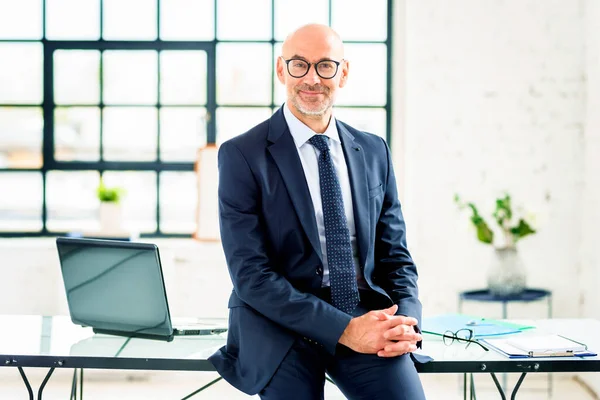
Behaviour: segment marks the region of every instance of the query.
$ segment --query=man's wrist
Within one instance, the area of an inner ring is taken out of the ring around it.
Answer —
[[[356,318],[352,318],[342,333],[338,341],[339,343],[348,347],[350,334],[351,331],[353,326],[353,322]]]

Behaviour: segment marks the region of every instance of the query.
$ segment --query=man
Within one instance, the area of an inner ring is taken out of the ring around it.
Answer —
[[[350,63],[344,59],[343,42],[328,26],[306,25],[287,37],[277,62],[277,76],[287,89],[287,101],[271,118],[239,136],[222,144],[219,153],[219,200],[222,243],[234,288],[229,301],[230,315],[227,344],[210,359],[222,376],[235,387],[249,394],[259,393],[261,399],[323,399],[326,372],[345,395],[350,399],[424,400],[423,390],[410,355],[421,340],[417,325],[421,318],[421,305],[418,299],[416,268],[406,247],[405,232],[389,150],[382,138],[355,129],[335,119],[331,112],[338,90],[346,85]]]

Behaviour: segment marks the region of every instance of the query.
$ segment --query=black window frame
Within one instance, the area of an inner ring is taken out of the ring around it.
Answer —
[[[211,41],[173,41],[160,39],[160,14],[161,0],[156,0],[157,12],[157,40],[103,40],[103,0],[99,0],[100,32],[100,40],[49,40],[46,36],[46,12],[47,0],[42,0],[42,38],[22,40],[16,39],[0,39],[0,43],[41,43],[43,50],[43,98],[41,104],[0,104],[0,107],[41,107],[43,112],[42,163],[41,168],[0,168],[0,174],[7,172],[40,172],[42,176],[42,230],[27,232],[19,231],[0,231],[0,237],[31,237],[64,235],[69,232],[48,231],[47,226],[48,219],[47,198],[47,175],[49,171],[98,171],[101,175],[107,171],[150,171],[156,173],[156,231],[147,233],[140,233],[140,237],[150,237],[191,238],[193,234],[166,233],[161,231],[160,211],[160,172],[169,171],[189,172],[194,170],[194,162],[178,162],[160,161],[160,123],[157,127],[157,159],[153,161],[103,161],[103,134],[102,130],[103,116],[100,120],[100,161],[60,161],[55,159],[54,150],[54,113],[57,106],[54,102],[54,53],[59,50],[100,50],[100,101],[98,105],[61,104],[57,107],[99,107],[101,115],[106,106],[103,101],[103,60],[102,53],[107,50],[150,50],[157,51],[158,75],[157,84],[160,91],[160,52],[166,50],[197,50],[205,51],[207,56],[207,99],[205,107],[207,112],[207,144],[216,144],[216,116],[218,107],[237,108],[270,108],[272,112],[282,105],[275,103],[275,79],[271,79],[271,104],[217,104],[216,84],[217,80],[216,59],[217,46],[221,43],[250,44],[260,43],[271,45],[271,56],[274,61],[276,46],[282,42],[275,39],[275,0],[271,0],[271,40],[220,40],[217,35],[218,23],[218,0],[214,0],[214,35]],[[386,102],[385,106],[361,105],[353,105],[335,106],[339,108],[384,109],[386,113],[386,139],[390,148],[392,143],[391,131],[392,121],[392,78],[393,22],[394,0],[387,0],[387,35],[385,41],[344,41],[348,44],[386,44]],[[332,24],[332,0],[328,0],[328,24]],[[158,100],[157,104],[140,104],[141,107],[155,107],[159,111],[163,106]],[[169,105],[164,107],[190,107],[190,105]],[[135,103],[126,106],[137,107]]]

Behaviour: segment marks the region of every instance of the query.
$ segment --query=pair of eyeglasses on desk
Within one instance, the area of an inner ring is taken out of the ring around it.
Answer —
[[[455,332],[448,330],[441,336],[445,345],[449,346],[453,344],[455,340],[459,343],[467,343],[465,348],[469,347],[471,343],[475,343],[486,351],[489,351],[489,349],[479,342],[473,339],[474,335],[472,329],[463,328]]]

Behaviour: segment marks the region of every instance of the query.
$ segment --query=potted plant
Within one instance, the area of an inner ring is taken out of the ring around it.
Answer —
[[[101,178],[97,191],[97,196],[100,201],[100,225],[102,231],[117,231],[121,229],[122,211],[121,201],[125,193],[124,189],[119,187],[107,187]]]
[[[488,288],[492,294],[503,296],[510,296],[522,292],[526,287],[526,274],[524,266],[518,254],[516,245],[518,241],[536,232],[524,218],[520,218],[515,222],[514,214],[510,195],[506,194],[504,196],[496,199],[495,210],[492,215],[503,237],[499,240],[494,231],[480,214],[475,204],[471,202],[463,203],[459,196],[455,194],[455,201],[461,209],[468,208],[472,211],[470,219],[476,230],[478,240],[483,243],[494,247],[494,255],[491,267],[488,272]]]

